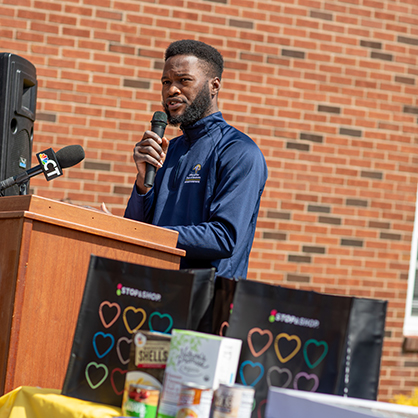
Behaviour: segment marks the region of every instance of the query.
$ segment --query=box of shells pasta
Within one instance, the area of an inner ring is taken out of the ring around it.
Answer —
[[[129,387],[132,384],[137,384],[155,387],[161,391],[162,389],[164,374],[170,348],[171,335],[159,332],[151,331],[139,331],[134,336],[131,344],[130,355],[128,370],[126,374],[124,395],[123,400],[123,405],[126,401]]]

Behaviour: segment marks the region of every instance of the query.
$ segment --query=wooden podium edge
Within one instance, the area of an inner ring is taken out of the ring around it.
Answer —
[[[96,209],[75,204],[55,200],[35,195],[20,195],[18,196],[6,196],[0,198],[0,213],[11,212],[29,212],[53,218],[60,220],[106,231],[135,239],[140,236],[143,241],[151,242],[155,244],[176,248],[178,237],[178,232],[174,230],[106,213]]]
[[[147,248],[173,254],[177,256],[184,257],[186,253],[184,250],[179,249],[154,243],[148,241],[130,237],[123,235],[80,224],[42,215],[27,211],[17,211],[15,212],[0,212],[0,219],[17,218],[21,218],[21,217],[44,222],[79,231],[120,241],[136,245],[140,245]]]
[[[13,346],[19,338],[22,307],[24,302],[25,285],[26,277],[26,272],[30,243],[28,239],[24,239],[31,233],[33,225],[32,220],[27,220],[23,219],[22,232],[22,238],[20,242],[17,270],[17,274],[15,278],[14,293],[13,297],[14,301],[12,309],[12,315],[10,325],[10,331],[8,337],[8,347]],[[15,371],[16,363],[16,353],[7,349],[4,360],[6,366],[1,377],[0,386],[1,393],[3,394],[8,382],[12,380]]]

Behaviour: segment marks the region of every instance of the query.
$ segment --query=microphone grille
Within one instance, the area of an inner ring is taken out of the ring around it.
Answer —
[[[156,111],[153,115],[151,123],[152,122],[162,122],[167,123],[167,116],[165,112],[160,111]]]
[[[56,155],[59,165],[64,169],[75,165],[82,161],[85,157],[85,153],[83,148],[79,145],[71,145],[63,148],[57,151]]]

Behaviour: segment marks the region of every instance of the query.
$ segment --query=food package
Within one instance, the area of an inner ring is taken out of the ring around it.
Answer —
[[[151,331],[139,331],[134,336],[131,345],[129,362],[125,382],[125,387],[123,399],[123,404],[125,403],[130,384],[138,384],[148,386],[153,386],[161,391],[163,382],[164,375],[170,347],[171,335],[159,332]]]
[[[216,391],[220,383],[229,384],[234,384],[242,345],[241,340],[186,330],[173,329],[172,335],[160,401],[158,413],[158,418],[174,418],[176,413],[182,383],[193,383],[199,386],[206,386]]]

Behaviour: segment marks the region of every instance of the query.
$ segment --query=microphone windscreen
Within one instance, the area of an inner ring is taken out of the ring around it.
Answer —
[[[83,148],[79,145],[71,145],[63,148],[57,151],[56,155],[58,162],[62,169],[74,166],[80,162],[85,158],[85,153]]]
[[[156,111],[153,115],[151,123],[156,122],[160,122],[167,123],[167,116],[165,112],[160,111]]]

